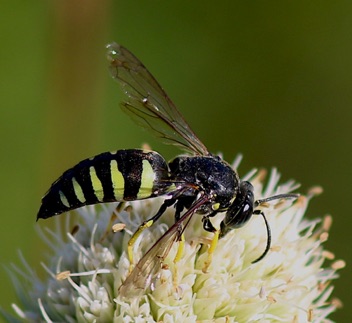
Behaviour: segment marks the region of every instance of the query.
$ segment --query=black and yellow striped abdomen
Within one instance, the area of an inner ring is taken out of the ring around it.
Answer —
[[[59,179],[54,182],[49,190],[42,199],[42,204],[38,214],[37,219],[42,218],[46,218],[86,205],[108,202],[137,200],[162,195],[168,192],[170,188],[168,165],[162,156],[155,152],[134,149],[103,153],[91,158],[82,161],[72,168],[66,171]]]

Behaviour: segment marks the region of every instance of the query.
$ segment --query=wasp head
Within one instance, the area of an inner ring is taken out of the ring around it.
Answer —
[[[247,223],[250,219],[253,213],[254,209],[255,200],[254,199],[254,187],[250,182],[244,181],[240,183],[240,187],[238,192],[235,198],[230,206],[228,207],[225,218],[223,220],[220,225],[220,237],[224,236],[230,231],[241,227]]]

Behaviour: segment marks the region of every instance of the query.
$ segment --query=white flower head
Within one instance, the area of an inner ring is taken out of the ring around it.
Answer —
[[[336,271],[344,266],[344,261],[333,261],[334,255],[323,249],[323,242],[327,240],[331,218],[309,220],[304,217],[310,198],[316,193],[317,188],[295,200],[278,200],[268,203],[263,210],[271,228],[272,241],[270,250],[264,259],[255,264],[251,263],[262,254],[267,242],[266,228],[262,217],[256,215],[242,228],[232,231],[218,241],[209,266],[205,271],[205,264],[209,258],[209,245],[213,234],[203,230],[201,216],[195,213],[185,231],[185,244],[180,258],[175,264],[174,259],[179,249],[179,241],[173,244],[156,277],[149,277],[147,272],[140,272],[140,280],[147,283],[145,292],[134,295],[133,284],[129,285],[122,296],[120,287],[129,275],[129,261],[126,253],[128,240],[141,223],[155,214],[162,203],[162,197],[118,206],[115,204],[85,207],[77,210],[74,218],[68,216],[63,228],[58,220],[56,232],[47,229],[40,234],[52,251],[44,266],[48,275],[41,280],[23,259],[25,271],[16,268],[17,274],[12,274],[19,300],[19,305],[13,305],[16,316],[34,322],[203,322],[332,322],[327,318],[339,305],[338,300],[330,298],[333,288],[331,281],[337,278]],[[174,210],[170,207],[153,226],[143,231],[134,245],[134,256],[137,262],[174,222]],[[288,193],[297,187],[292,181],[278,186],[279,176],[274,169],[267,184],[264,184],[264,173],[252,171],[246,178],[254,185],[256,198]],[[217,215],[213,222],[218,228],[222,217]],[[16,321],[15,317],[7,313],[2,314],[10,321]],[[78,223],[72,227],[71,221]]]

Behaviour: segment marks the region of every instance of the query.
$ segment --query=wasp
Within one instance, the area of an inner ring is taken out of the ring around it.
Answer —
[[[112,43],[107,46],[107,56],[111,75],[121,86],[125,94],[125,99],[121,104],[122,110],[130,116],[136,123],[150,131],[167,143],[179,146],[187,154],[178,156],[168,163],[158,152],[138,149],[129,149],[103,153],[84,160],[66,171],[53,183],[43,199],[36,219],[44,219],[87,205],[110,202],[142,200],[165,195],[164,201],[155,215],[143,223],[132,237],[128,245],[129,257],[132,261],[132,245],[145,228],[149,227],[163,215],[167,208],[175,207],[175,222],[169,229],[149,250],[137,264],[121,287],[126,290],[132,286],[136,289],[145,290],[150,284],[151,278],[157,273],[174,242],[182,240],[183,233],[191,218],[196,213],[202,215],[203,228],[207,231],[216,233],[219,239],[232,230],[240,228],[250,220],[253,214],[261,214],[266,225],[267,241],[266,246],[261,256],[253,261],[253,264],[264,258],[270,249],[271,241],[270,227],[263,212],[258,208],[261,204],[277,199],[297,198],[298,194],[282,194],[256,200],[253,185],[248,181],[241,181],[237,173],[226,161],[210,152],[191,129],[187,122],[157,81],[141,62],[129,50],[118,44]],[[210,219],[221,212],[226,212],[218,231],[213,225]]]

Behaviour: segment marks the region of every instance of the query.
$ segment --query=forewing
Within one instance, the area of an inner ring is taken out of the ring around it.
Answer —
[[[159,271],[173,244],[177,241],[179,241],[184,230],[187,226],[192,216],[202,204],[208,201],[208,196],[204,195],[198,199],[176,223],[161,237],[157,241],[140,260],[130,274],[119,288],[120,295],[124,297],[140,296],[148,289],[150,285],[157,277]]]
[[[126,297],[139,296],[148,289],[152,282],[152,281],[156,279],[163,262],[167,256],[174,242],[178,241],[182,233],[182,226],[174,224],[148,251],[140,260],[120,287],[119,290],[121,296]]]
[[[182,149],[197,155],[210,155],[207,149],[191,129],[179,111],[156,80],[146,68],[132,53],[122,46],[113,42],[107,46],[108,51],[107,55],[109,62],[109,69],[112,77],[120,83],[128,99],[122,103],[122,108],[136,123],[149,130],[158,137],[162,138],[165,142],[181,146]]]

